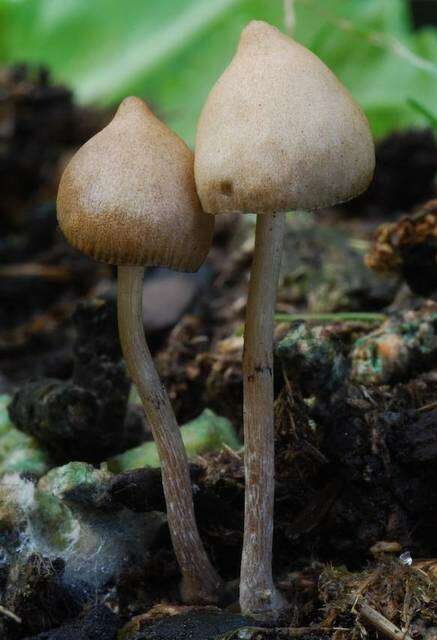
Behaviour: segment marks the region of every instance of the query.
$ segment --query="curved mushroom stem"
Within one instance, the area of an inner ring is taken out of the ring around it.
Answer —
[[[211,564],[206,553],[199,535],[195,519],[189,469],[185,450],[178,425],[167,394],[156,371],[145,337],[142,317],[143,267],[118,267],[118,317],[119,333],[123,352],[131,378],[137,386],[150,427],[158,450],[161,463],[162,479],[167,509],[167,517],[174,550],[183,576],[182,587],[182,597],[185,602],[209,603],[218,602],[221,589],[221,581]]]
[[[285,225],[285,213],[263,214],[257,216],[255,247],[246,312],[243,364],[244,386],[245,491],[245,522],[240,584],[240,604],[242,612],[251,614],[262,612],[274,616],[287,604],[274,585],[272,575],[272,551],[273,529],[274,491],[273,338],[275,305]]]

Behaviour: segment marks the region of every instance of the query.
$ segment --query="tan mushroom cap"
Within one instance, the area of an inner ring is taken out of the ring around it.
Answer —
[[[123,100],[112,122],[80,148],[66,167],[60,182],[57,203],[59,225],[68,241],[79,250],[97,260],[118,265],[162,266],[182,271],[196,271],[203,262],[209,250],[212,239],[214,219],[203,212],[196,192],[193,173],[193,154],[183,141],[160,121],[139,98],[130,97]]]
[[[372,179],[375,161],[373,141],[367,120],[359,106],[330,70],[311,52],[265,22],[253,21],[242,32],[236,55],[212,90],[203,109],[198,126],[195,155],[195,179],[202,206],[208,213],[243,212],[266,213],[300,208],[315,209],[349,200],[365,190]]]

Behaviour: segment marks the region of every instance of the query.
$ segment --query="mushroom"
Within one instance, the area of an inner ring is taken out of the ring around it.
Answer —
[[[196,193],[193,172],[193,155],[183,141],[158,120],[140,99],[131,96],[123,101],[110,124],[81,147],[65,169],[60,182],[57,204],[59,225],[70,244],[94,259],[118,266],[118,317],[120,340],[130,376],[137,386],[160,456],[169,527],[174,549],[182,574],[182,597],[185,602],[216,602],[219,594],[220,581],[207,556],[196,526],[188,464],[179,428],[167,394],[160,381],[145,339],[142,317],[142,299],[144,266],[158,266],[188,272],[196,271],[205,259],[212,240],[214,218],[203,213]]]
[[[374,168],[374,147],[367,120],[354,100],[329,69],[310,51],[265,22],[253,21],[243,30],[235,56],[208,96],[198,124],[195,155],[195,179],[198,192],[204,211],[213,214],[236,212],[257,214],[255,249],[246,312],[245,343],[243,359],[244,397],[245,472],[246,478],[245,525],[240,584],[240,602],[243,613],[270,612],[273,616],[283,605],[284,601],[273,585],[271,562],[273,529],[274,469],[273,360],[272,354],[274,309],[285,223],[285,211],[292,209],[315,209],[346,201],[363,192],[370,183]]]

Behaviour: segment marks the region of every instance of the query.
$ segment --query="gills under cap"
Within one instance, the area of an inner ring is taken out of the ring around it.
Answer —
[[[61,179],[57,200],[58,220],[61,228],[68,241],[75,247],[96,260],[118,265],[162,266],[184,271],[196,271],[208,253],[212,238],[214,222],[212,217],[203,212],[196,192],[193,173],[193,154],[183,141],[158,119],[140,99],[130,96],[123,101],[111,123],[80,148],[66,168]]]
[[[243,212],[266,213],[300,208],[313,209],[336,204],[357,196],[367,188],[372,178],[375,164],[374,146],[368,123],[359,106],[330,70],[310,51],[265,22],[253,21],[242,32],[236,55],[212,90],[202,111],[197,132],[195,158],[195,179],[202,206],[207,213]]]

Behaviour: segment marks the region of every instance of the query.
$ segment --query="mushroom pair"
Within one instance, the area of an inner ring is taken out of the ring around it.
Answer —
[[[192,154],[181,140],[153,116],[140,100],[130,97],[122,103],[113,121],[79,150],[66,169],[59,188],[58,215],[61,228],[71,244],[92,257],[118,265],[119,330],[123,351],[132,378],[137,386],[160,454],[169,525],[176,556],[183,576],[183,596],[186,601],[216,602],[221,583],[206,555],[196,527],[186,456],[171,404],[159,380],[145,340],[141,310],[143,267],[149,265],[196,271],[208,253],[213,231],[213,217],[203,213],[257,212],[256,241],[246,315],[244,359],[244,419],[246,487],[245,524],[240,585],[240,602],[243,613],[277,613],[285,602],[274,586],[271,567],[273,524],[274,474],[273,374],[273,320],[286,211],[293,208],[314,209],[342,202],[358,195],[368,186],[374,169],[374,148],[367,122],[359,107],[326,66],[306,49],[264,22],[251,22],[243,32],[235,58],[210,93],[199,122],[194,172],[200,206],[194,183]]]

